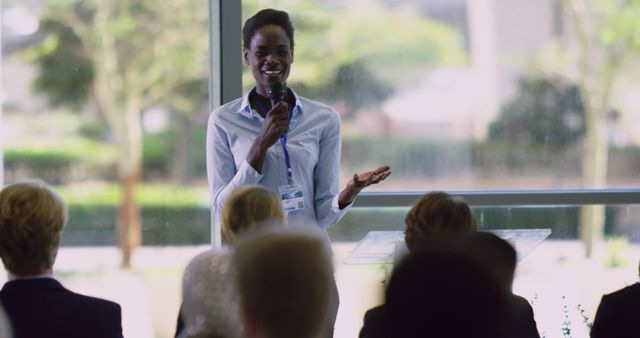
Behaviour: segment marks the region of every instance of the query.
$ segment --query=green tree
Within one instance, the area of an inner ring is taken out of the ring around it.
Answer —
[[[135,191],[141,175],[143,132],[141,122],[141,114],[147,107],[179,103],[178,97],[190,83],[199,83],[207,74],[207,8],[201,1],[189,0],[143,0],[139,1],[111,0],[107,1],[53,0],[47,2],[42,21],[43,42],[29,52],[41,70],[34,88],[48,94],[54,104],[72,103],[78,104],[86,100],[96,108],[109,126],[118,154],[117,159],[118,175],[122,189],[122,198],[118,216],[119,242],[123,252],[122,263],[124,267],[131,266],[131,254],[141,242],[141,227],[140,212],[135,199]]]
[[[559,77],[534,76],[521,78],[518,82],[517,96],[503,106],[499,118],[489,126],[488,138],[490,142],[504,142],[519,148],[529,149],[533,148],[546,149],[556,152],[569,146],[582,139],[585,130],[583,105],[579,87]]]
[[[582,169],[585,188],[604,188],[606,184],[608,155],[608,141],[606,129],[607,115],[612,107],[612,91],[632,62],[640,56],[640,0],[562,0],[572,19],[578,39],[577,78],[581,90],[586,117],[586,131]],[[594,243],[602,240],[605,216],[603,206],[583,207],[581,214],[581,231],[587,256],[591,255]]]

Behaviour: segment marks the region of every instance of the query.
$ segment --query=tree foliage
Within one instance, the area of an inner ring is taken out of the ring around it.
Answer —
[[[553,151],[557,151],[575,143],[583,137],[585,130],[584,120],[585,116],[582,100],[578,86],[558,77],[533,76],[521,78],[518,83],[517,95],[502,107],[499,117],[489,126],[489,141],[494,142],[506,142],[515,147],[532,148],[546,148]]]
[[[53,103],[64,104],[71,102],[79,104],[87,99],[100,113],[109,127],[117,152],[118,177],[121,183],[123,197],[119,212],[119,241],[123,251],[123,266],[130,266],[132,252],[141,242],[140,212],[135,199],[135,190],[142,173],[143,134],[141,115],[146,108],[159,105],[172,106],[189,112],[201,102],[193,96],[204,91],[199,90],[207,75],[208,19],[206,4],[196,0],[140,0],[136,1],[118,0],[49,0],[44,12],[40,44],[27,52],[41,69],[34,88],[48,94]],[[69,72],[69,68],[78,67],[83,72]]]
[[[373,107],[388,98],[400,87],[409,85],[432,66],[459,66],[468,62],[462,36],[453,29],[422,16],[414,7],[387,7],[379,1],[341,2],[301,1],[287,0],[271,1],[267,4],[255,1],[243,1],[243,12],[247,18],[266,6],[283,9],[289,13],[295,28],[294,66],[288,83],[301,94],[327,101],[342,101],[346,106],[346,117],[352,116],[360,109]],[[250,72],[245,71],[243,81],[248,89],[254,82]]]
[[[588,188],[605,188],[607,179],[609,148],[606,126],[606,120],[614,99],[613,91],[622,76],[632,63],[640,58],[640,0],[562,0],[570,16],[578,39],[577,79],[582,93],[586,116],[585,122],[586,128],[582,167],[584,186]],[[604,206],[588,206],[582,208],[581,221],[581,232],[585,245],[587,257],[591,255],[594,243],[602,239],[605,215]]]
[[[35,64],[40,70],[39,75],[31,86],[36,93],[46,93],[52,106],[66,106],[77,109],[84,105],[90,96],[90,90],[94,77],[93,60],[85,53],[82,41],[69,26],[55,20],[45,19],[41,22],[39,33],[38,44],[24,52],[27,59]]]
[[[107,6],[99,1],[61,0],[47,1],[48,6],[41,21],[38,44],[26,50],[25,55],[41,69],[34,85],[34,90],[48,95],[54,104],[70,104],[75,106],[89,99],[95,99],[96,73],[101,70],[110,70],[112,96],[121,102],[132,96],[140,98],[142,107],[165,103],[185,94],[192,97],[193,91],[183,91],[184,86],[203,83],[207,77],[207,14],[203,5],[199,1],[189,0],[165,1],[133,1],[111,0]],[[109,51],[104,47],[112,47]]]

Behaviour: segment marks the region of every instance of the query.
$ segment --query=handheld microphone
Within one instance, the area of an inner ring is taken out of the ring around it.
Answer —
[[[272,84],[271,84],[268,89],[268,93],[271,103],[272,108],[279,102],[283,101],[284,99],[285,89],[281,82],[277,82]],[[287,133],[285,132],[281,137],[282,141],[283,139],[286,144],[286,138]]]
[[[284,100],[285,90],[285,89],[282,83],[278,82],[270,85],[268,89],[268,94],[271,101],[271,103],[272,107],[279,102]]]

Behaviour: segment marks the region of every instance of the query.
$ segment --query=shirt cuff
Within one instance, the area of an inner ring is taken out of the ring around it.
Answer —
[[[345,214],[349,210],[350,210],[355,200],[355,199],[349,204],[342,209],[340,209],[339,204],[339,195],[341,194],[337,194],[332,200],[331,205],[331,211],[340,217]]]

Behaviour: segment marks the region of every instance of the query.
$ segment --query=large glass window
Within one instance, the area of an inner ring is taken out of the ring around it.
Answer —
[[[245,0],[242,7],[244,19],[264,7],[282,8],[289,12],[296,28],[295,61],[288,84],[301,94],[329,103],[341,113],[343,125],[343,153],[342,170],[345,180],[354,173],[384,163],[392,165],[394,174],[386,183],[373,188],[380,191],[443,189],[529,189],[618,188],[640,185],[636,171],[640,140],[634,121],[640,119],[637,101],[632,94],[638,83],[633,60],[638,58],[633,5],[611,5],[606,1],[595,1],[583,8],[580,1],[493,1],[485,3],[464,0],[260,1]],[[242,74],[245,92],[254,82],[247,68]]]
[[[340,112],[343,125],[343,154],[341,172],[344,182],[357,172],[390,163],[394,173],[387,181],[370,189],[380,193],[359,201],[364,208],[352,210],[337,226],[330,229],[337,257],[337,276],[342,298],[337,330],[345,336],[356,336],[365,310],[381,302],[382,288],[390,268],[379,265],[350,265],[341,261],[369,231],[402,231],[409,200],[410,191],[447,190],[465,194],[487,194],[480,201],[491,200],[491,191],[525,191],[517,206],[506,197],[506,205],[475,203],[474,212],[483,229],[551,228],[552,234],[521,261],[514,291],[532,301],[541,334],[548,337],[563,336],[586,337],[601,295],[638,280],[637,241],[639,226],[631,215],[636,208],[637,193],[616,206],[612,189],[637,189],[639,183],[635,170],[639,139],[631,127],[640,116],[632,88],[638,86],[633,65],[637,60],[637,6],[603,1],[580,2],[568,1],[423,1],[401,0],[325,1],[242,1],[244,20],[265,6],[289,11],[296,28],[295,61],[288,84],[300,94],[328,103]],[[563,191],[582,192],[588,196],[553,202]],[[243,68],[243,87],[245,92],[254,84],[250,72]],[[595,201],[606,195],[605,202]]]
[[[2,76],[1,96],[2,184],[37,178],[44,180],[63,196],[69,207],[69,222],[63,232],[61,246],[53,273],[70,290],[115,301],[122,305],[124,336],[129,337],[173,337],[179,304],[182,272],[187,261],[210,245],[209,201],[204,169],[204,139],[208,109],[209,12],[207,2],[187,0],[169,1],[104,1],[10,0],[1,2],[2,40],[1,72]],[[3,283],[7,276],[3,273],[0,278]]]
[[[463,0],[243,0],[241,13],[225,13],[232,1],[160,0],[113,1],[47,0],[4,0],[0,7],[2,38],[0,100],[0,185],[31,178],[44,179],[63,195],[69,206],[70,221],[63,233],[62,246],[54,269],[56,277],[74,291],[114,300],[122,305],[125,337],[173,337],[179,304],[182,272],[187,261],[210,245],[211,231],[205,171],[204,140],[210,99],[214,104],[232,98],[235,82],[241,79],[246,92],[254,83],[249,70],[241,68],[241,49],[225,45],[239,46],[242,21],[263,7],[288,10],[296,28],[295,58],[289,85],[301,95],[327,103],[341,113],[343,138],[342,184],[356,172],[390,164],[394,174],[382,184],[372,187],[376,204],[365,198],[337,225],[330,228],[341,300],[336,337],[356,337],[364,311],[382,301],[383,282],[388,276],[389,266],[345,264],[343,259],[370,230],[401,231],[414,193],[436,189],[485,193],[490,190],[617,188],[638,189],[640,157],[640,105],[634,95],[638,82],[638,9],[632,1],[615,5],[603,0],[590,1],[587,7],[574,6],[574,0],[467,1]],[[504,205],[471,203],[481,229],[550,228],[553,234],[520,261],[514,290],[532,302],[540,332],[549,337],[561,336],[569,328],[574,337],[584,337],[601,295],[638,280],[638,194],[609,201]],[[406,192],[403,197],[384,192]]]

